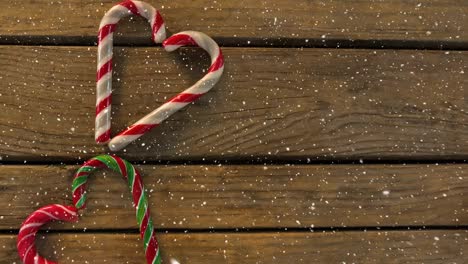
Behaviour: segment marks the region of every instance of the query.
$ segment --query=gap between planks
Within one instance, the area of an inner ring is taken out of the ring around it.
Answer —
[[[154,229],[159,233],[166,234],[250,234],[267,234],[274,233],[278,234],[297,233],[338,233],[343,232],[348,233],[359,232],[394,232],[403,231],[407,232],[430,231],[468,231],[468,225],[447,226],[427,225],[423,226],[382,226],[342,227],[325,227],[303,228],[288,227],[278,228],[221,228],[199,229],[171,228],[158,228]],[[47,234],[140,234],[140,229],[93,229],[83,228],[82,230],[78,229],[54,229],[49,226],[38,231],[38,234],[46,235]],[[20,230],[8,230],[0,229],[0,235],[17,235]]]
[[[223,48],[303,48],[307,49],[312,48],[354,49],[375,49],[380,50],[384,49],[395,50],[434,50],[457,51],[468,51],[468,42],[438,41],[416,40],[362,40],[358,39],[354,40],[346,39],[317,39],[277,38],[273,39],[255,38],[225,38],[215,37],[214,40]],[[76,36],[72,37],[44,36],[0,36],[0,46],[18,45],[23,46],[97,46],[97,37],[80,37]],[[122,38],[116,37],[114,47],[161,47],[161,44],[156,44],[151,42],[145,37]]]

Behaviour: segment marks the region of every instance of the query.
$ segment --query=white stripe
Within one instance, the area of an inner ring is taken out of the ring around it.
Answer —
[[[181,45],[165,45],[164,48],[167,52],[171,52],[183,46]]]
[[[112,80],[111,82],[112,76],[112,70],[101,77],[101,78],[97,83],[96,88],[97,96],[96,105],[101,101],[110,95],[111,95],[112,89]]]
[[[17,245],[20,245],[26,238],[36,235],[36,233],[34,232],[32,233],[31,233],[27,235],[25,235],[22,239],[17,242]]]
[[[151,18],[154,16],[155,12],[155,8],[150,5],[144,2],[138,1],[132,1],[135,5],[140,15],[148,20],[148,21],[151,25]]]
[[[45,223],[28,223],[30,224],[26,224],[21,227],[19,232],[25,231],[23,230],[33,227],[35,227],[41,226]]]
[[[41,210],[37,210],[36,212],[42,213],[55,220],[59,220],[57,217],[45,211]]]
[[[159,29],[157,29],[154,35],[154,37],[155,43],[162,43],[166,38],[166,33],[165,24],[163,23]]]
[[[97,115],[96,116],[96,125],[99,124],[103,124],[99,127],[104,126],[106,126],[107,129],[103,131],[107,131],[109,127],[108,127],[107,123],[111,123],[107,121],[107,117],[108,119],[110,115],[109,113],[111,108],[110,104],[109,106],[105,108]]]
[[[119,5],[115,5],[104,15],[100,23],[99,30],[103,27],[108,24],[115,24],[122,18],[130,15],[132,13],[126,7]]]
[[[62,209],[66,212],[71,215],[76,216],[77,214],[76,212],[72,211],[61,205],[57,204],[56,205],[56,206]]]
[[[156,21],[156,17],[157,13],[156,9],[151,6],[147,8],[149,9],[145,9],[145,18],[147,18],[150,25],[152,30],[152,28]]]
[[[26,258],[29,252],[34,245],[35,244],[31,244],[29,248],[27,249],[23,258],[23,262],[26,263]]]
[[[34,258],[34,264],[38,264],[39,256],[38,252],[36,252],[36,256]]]
[[[112,60],[112,55],[111,53],[109,57],[107,54],[105,58],[99,59],[98,65],[97,67],[97,71],[99,71],[103,65],[107,63],[111,60]],[[101,79],[103,77],[102,75]]]
[[[131,190],[130,190],[132,193],[133,195],[133,190],[136,179],[136,174],[137,174],[135,169],[132,165],[133,176],[134,175],[131,187]]]
[[[113,42],[112,44],[113,38],[113,34],[109,34],[98,46],[97,71],[106,63],[110,60],[112,59],[113,55]]]
[[[142,200],[143,201],[145,199],[141,199],[144,197],[145,193],[143,186],[139,185],[141,186],[139,186],[142,191],[141,190],[140,197],[138,199],[138,204],[136,209],[136,213],[137,215],[140,207],[141,206],[143,205],[140,204]],[[145,206],[144,211],[146,211],[147,207],[146,208]],[[141,226],[140,227],[141,229]]]
[[[101,122],[100,124],[96,123],[97,128],[96,129],[95,133],[96,137],[98,137],[103,134],[110,129],[111,125],[111,123],[109,122]],[[108,109],[104,110],[105,111]]]

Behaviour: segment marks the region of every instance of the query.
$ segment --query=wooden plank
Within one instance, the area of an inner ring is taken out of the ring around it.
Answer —
[[[392,226],[431,226],[468,225],[467,203],[468,187],[468,165],[344,165],[250,166],[154,166],[140,166],[145,184],[149,194],[152,213],[156,227],[165,229],[252,228],[287,228]],[[19,225],[33,210],[50,203],[71,204],[71,182],[76,166],[3,166],[0,178],[0,229],[7,230],[19,229]],[[116,173],[100,172],[91,178],[88,207],[78,224],[54,225],[53,229],[122,229],[137,228],[131,197],[123,180]]]
[[[467,83],[468,52],[386,50],[282,49],[241,48],[225,48],[226,70],[221,82],[208,94],[130,146],[122,155],[130,160],[145,161],[269,160],[315,160],[372,159],[376,160],[397,159],[466,159],[468,152],[468,124],[466,102],[463,97]],[[0,50],[1,71],[0,154],[3,161],[77,161],[105,152],[107,148],[94,144],[95,64],[95,48],[70,47],[4,46]],[[186,49],[180,54],[166,54],[159,48],[117,48],[116,53],[116,79],[115,83],[113,133],[116,133],[200,78],[208,63],[206,56],[200,50]]]
[[[414,1],[392,0],[371,2],[367,1],[297,0],[293,4],[286,0],[264,1],[222,1],[194,0],[176,1],[162,0],[156,2],[150,1],[155,7],[160,9],[167,23],[168,30],[173,33],[185,30],[196,30],[205,32],[213,36],[222,43],[237,45],[284,43],[304,45],[317,44],[328,41],[335,45],[346,44],[347,41],[376,40],[382,42],[373,42],[377,46],[386,45],[385,41],[405,41],[404,45],[411,45],[411,41],[418,40],[424,42],[418,45],[435,47],[449,44],[461,48],[465,47],[468,40],[468,33],[464,28],[468,23],[468,5],[467,1],[449,0]],[[25,42],[60,43],[70,43],[85,42],[91,44],[95,39],[99,22],[105,11],[114,5],[116,1],[104,0],[100,4],[90,0],[70,0],[65,4],[43,0],[7,1],[0,11],[0,40],[7,43]],[[129,42],[150,44],[148,25],[140,19],[136,19],[137,23],[124,23],[118,24],[125,38],[117,38],[116,42],[128,44]],[[280,38],[284,41],[274,42]]]
[[[258,233],[170,234],[159,234],[163,263],[171,263],[170,259],[176,259],[181,263],[282,263],[290,261],[294,263],[422,263],[430,264],[443,263],[468,263],[468,232],[464,230],[439,230],[441,231],[346,232],[306,233]],[[80,263],[145,263],[141,242],[137,240],[138,234],[51,234],[46,236],[41,236],[38,242],[40,250],[44,256],[56,259],[61,263],[71,262]],[[0,257],[6,263],[19,263],[15,245],[15,237],[10,235],[0,235],[0,244],[4,245],[0,250]]]

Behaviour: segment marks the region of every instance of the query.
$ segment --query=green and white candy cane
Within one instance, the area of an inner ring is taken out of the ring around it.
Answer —
[[[74,177],[72,187],[73,191],[73,204],[77,209],[81,209],[85,208],[86,198],[86,186],[89,174],[90,174],[96,170],[108,168],[121,174],[128,182],[128,186],[133,196],[133,205],[136,210],[136,218],[140,228],[140,235],[144,242],[146,259],[148,264],[161,264],[161,259],[158,242],[156,238],[148,204],[148,200],[144,188],[139,172],[128,161],[113,155],[100,155],[87,161],[79,168]]]

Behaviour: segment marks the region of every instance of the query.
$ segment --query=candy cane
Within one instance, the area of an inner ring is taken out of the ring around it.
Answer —
[[[97,143],[107,143],[110,139],[110,131],[112,79],[113,35],[118,21],[122,18],[132,14],[146,18],[150,24],[152,29],[152,40],[156,43],[161,43],[166,37],[165,25],[161,15],[156,9],[147,3],[138,1],[127,0],[111,8],[102,19],[100,24],[98,38],[97,73],[97,96],[96,109],[95,132],[95,139]]]
[[[73,191],[73,203],[77,209],[81,209],[85,207],[86,197],[86,185],[89,174],[98,169],[109,168],[119,173],[128,181],[128,185],[133,197],[133,205],[136,210],[136,218],[140,228],[140,234],[144,244],[146,258],[148,264],[159,264],[161,260],[158,243],[155,234],[153,224],[150,214],[148,202],[140,175],[136,169],[127,161],[116,156],[104,155],[100,155],[85,162],[84,165],[79,168],[74,177],[72,187]]]
[[[219,80],[224,70],[224,59],[221,50],[215,41],[204,33],[193,31],[183,31],[172,36],[163,42],[163,46],[168,53],[175,50],[180,47],[189,45],[194,46],[199,46],[208,52],[211,57],[211,65],[206,75],[200,80],[189,88],[174,97],[164,104],[135,123],[113,138],[109,143],[109,147],[111,151],[116,151],[121,149],[158,125],[168,117],[209,91]]]
[[[74,222],[78,220],[77,210],[72,206],[65,206],[57,204],[53,204],[41,208],[32,213],[28,217],[23,223],[20,228],[17,240],[17,248],[19,256],[24,264],[57,264],[44,258],[38,254],[35,244],[36,233],[43,225],[51,221],[57,221],[57,220],[69,222]]]

